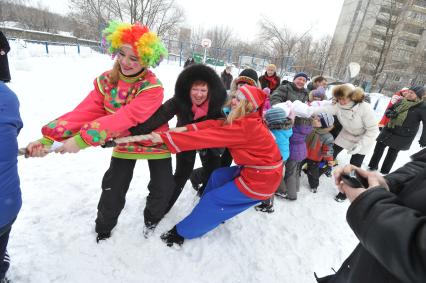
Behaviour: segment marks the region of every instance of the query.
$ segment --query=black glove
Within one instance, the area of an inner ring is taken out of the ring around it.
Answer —
[[[422,148],[426,147],[426,141],[420,140],[419,139],[419,144],[421,148]]]
[[[385,112],[385,116],[390,119],[392,119],[396,117],[397,117],[398,113],[395,110],[391,109],[387,109]]]

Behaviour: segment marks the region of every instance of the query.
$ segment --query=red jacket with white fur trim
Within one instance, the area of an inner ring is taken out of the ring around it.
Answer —
[[[241,174],[234,181],[239,190],[244,194],[254,199],[264,200],[270,198],[274,193],[281,182],[283,170],[283,164],[280,152],[271,133],[262,120],[257,112],[236,120],[231,124],[226,124],[221,120],[208,120],[198,123],[187,125],[188,132],[177,133],[173,132],[161,133],[161,137],[172,153],[196,149],[226,147],[228,148],[236,164],[242,166]]]

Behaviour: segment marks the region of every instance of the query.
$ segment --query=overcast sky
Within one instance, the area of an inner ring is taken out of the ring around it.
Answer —
[[[281,0],[254,1],[226,0],[202,1],[190,0],[175,0],[185,10],[187,27],[197,27],[199,26],[207,28],[217,25],[230,26],[233,30],[235,35],[244,40],[252,40],[255,36],[257,32],[257,23],[263,16],[268,18],[280,26],[284,25],[288,27],[296,33],[302,33],[312,28],[312,34],[317,38],[327,34],[333,34],[344,0],[330,0],[326,1],[310,0],[299,0],[295,1]],[[49,6],[52,12],[66,13],[68,8],[68,0],[33,0],[33,3],[41,3]]]

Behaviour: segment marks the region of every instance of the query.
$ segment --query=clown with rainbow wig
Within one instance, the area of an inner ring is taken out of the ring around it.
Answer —
[[[83,101],[74,109],[43,126],[41,130],[43,137],[27,145],[27,155],[31,157],[43,157],[49,152],[54,141],[64,143],[54,150],[58,153],[76,153],[85,148],[98,146],[113,138],[130,135],[128,129],[147,120],[161,105],[164,97],[162,84],[148,67],[156,67],[167,54],[167,50],[157,35],[147,27],[138,23],[132,24],[111,21],[108,26],[103,32],[103,45],[115,61],[112,69],[107,71],[96,77],[93,83],[93,89]],[[124,207],[126,194],[129,187],[135,165],[137,159],[147,159],[151,178],[148,187],[149,191],[144,212],[144,235],[148,235],[156,226],[166,212],[174,184],[170,153],[165,145],[150,145],[134,142],[117,145],[113,151],[110,165],[102,180],[102,192],[98,207],[96,223],[97,241],[109,238],[121,212]],[[168,127],[167,122],[156,131],[167,131]]]

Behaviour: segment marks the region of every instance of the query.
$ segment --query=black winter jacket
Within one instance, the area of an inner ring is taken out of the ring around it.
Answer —
[[[361,194],[350,206],[347,213],[347,221],[358,238],[361,242],[343,264],[336,274],[318,280],[318,282],[337,283],[367,283],[396,282],[415,283],[426,282],[426,148],[412,156],[413,161],[408,163],[399,169],[385,177],[391,192],[386,191],[382,188],[372,188]]]
[[[401,126],[396,126],[393,128],[389,128],[387,124],[381,131],[379,135],[376,140],[383,143],[391,148],[402,150],[408,150],[410,147],[419,129],[420,122],[424,123],[423,124],[423,131],[421,137],[419,141],[421,145],[426,145],[426,102],[423,102],[412,107],[408,111],[407,116]],[[394,104],[391,109],[397,107],[395,106],[399,104]]]
[[[227,94],[219,76],[212,68],[201,64],[195,64],[184,69],[179,75],[175,85],[175,95],[167,101],[148,119],[143,123],[133,128],[129,129],[132,135],[148,134],[162,125],[166,123],[176,115],[177,117],[177,122],[176,126],[178,127],[208,119],[218,119],[223,117],[222,107],[226,100]],[[209,105],[207,116],[194,120],[194,115],[192,111],[192,103],[190,97],[190,90],[193,83],[193,82],[200,80],[208,83]],[[187,151],[176,154],[176,167],[174,176],[176,185],[177,197],[188,179],[193,169],[196,157],[196,151]],[[213,149],[205,151],[201,157],[203,166],[206,172],[206,179],[208,179],[212,171],[216,169],[220,166],[220,155],[221,151],[217,149]],[[176,199],[172,199],[172,205]]]
[[[133,128],[129,129],[132,135],[136,135],[147,134],[156,129],[170,120],[176,115],[177,117],[177,127],[208,119],[217,119],[223,117],[222,107],[225,102],[227,95],[221,80],[215,71],[211,68],[205,65],[200,64],[196,64],[188,67],[181,72],[175,84],[175,93],[173,97],[168,100],[148,119],[143,123]],[[196,121],[192,110],[192,102],[189,94],[193,82],[200,80],[207,82],[208,86],[209,100],[209,106],[207,116],[201,118]]]
[[[226,70],[224,70],[221,74],[221,78],[222,82],[224,85],[226,90],[230,90],[230,88],[233,78],[232,74],[226,72]]]
[[[10,47],[6,37],[4,35],[0,30],[0,50],[4,51],[5,53],[4,55],[0,55],[0,80],[4,82],[9,82],[11,79],[7,54],[10,50]]]

